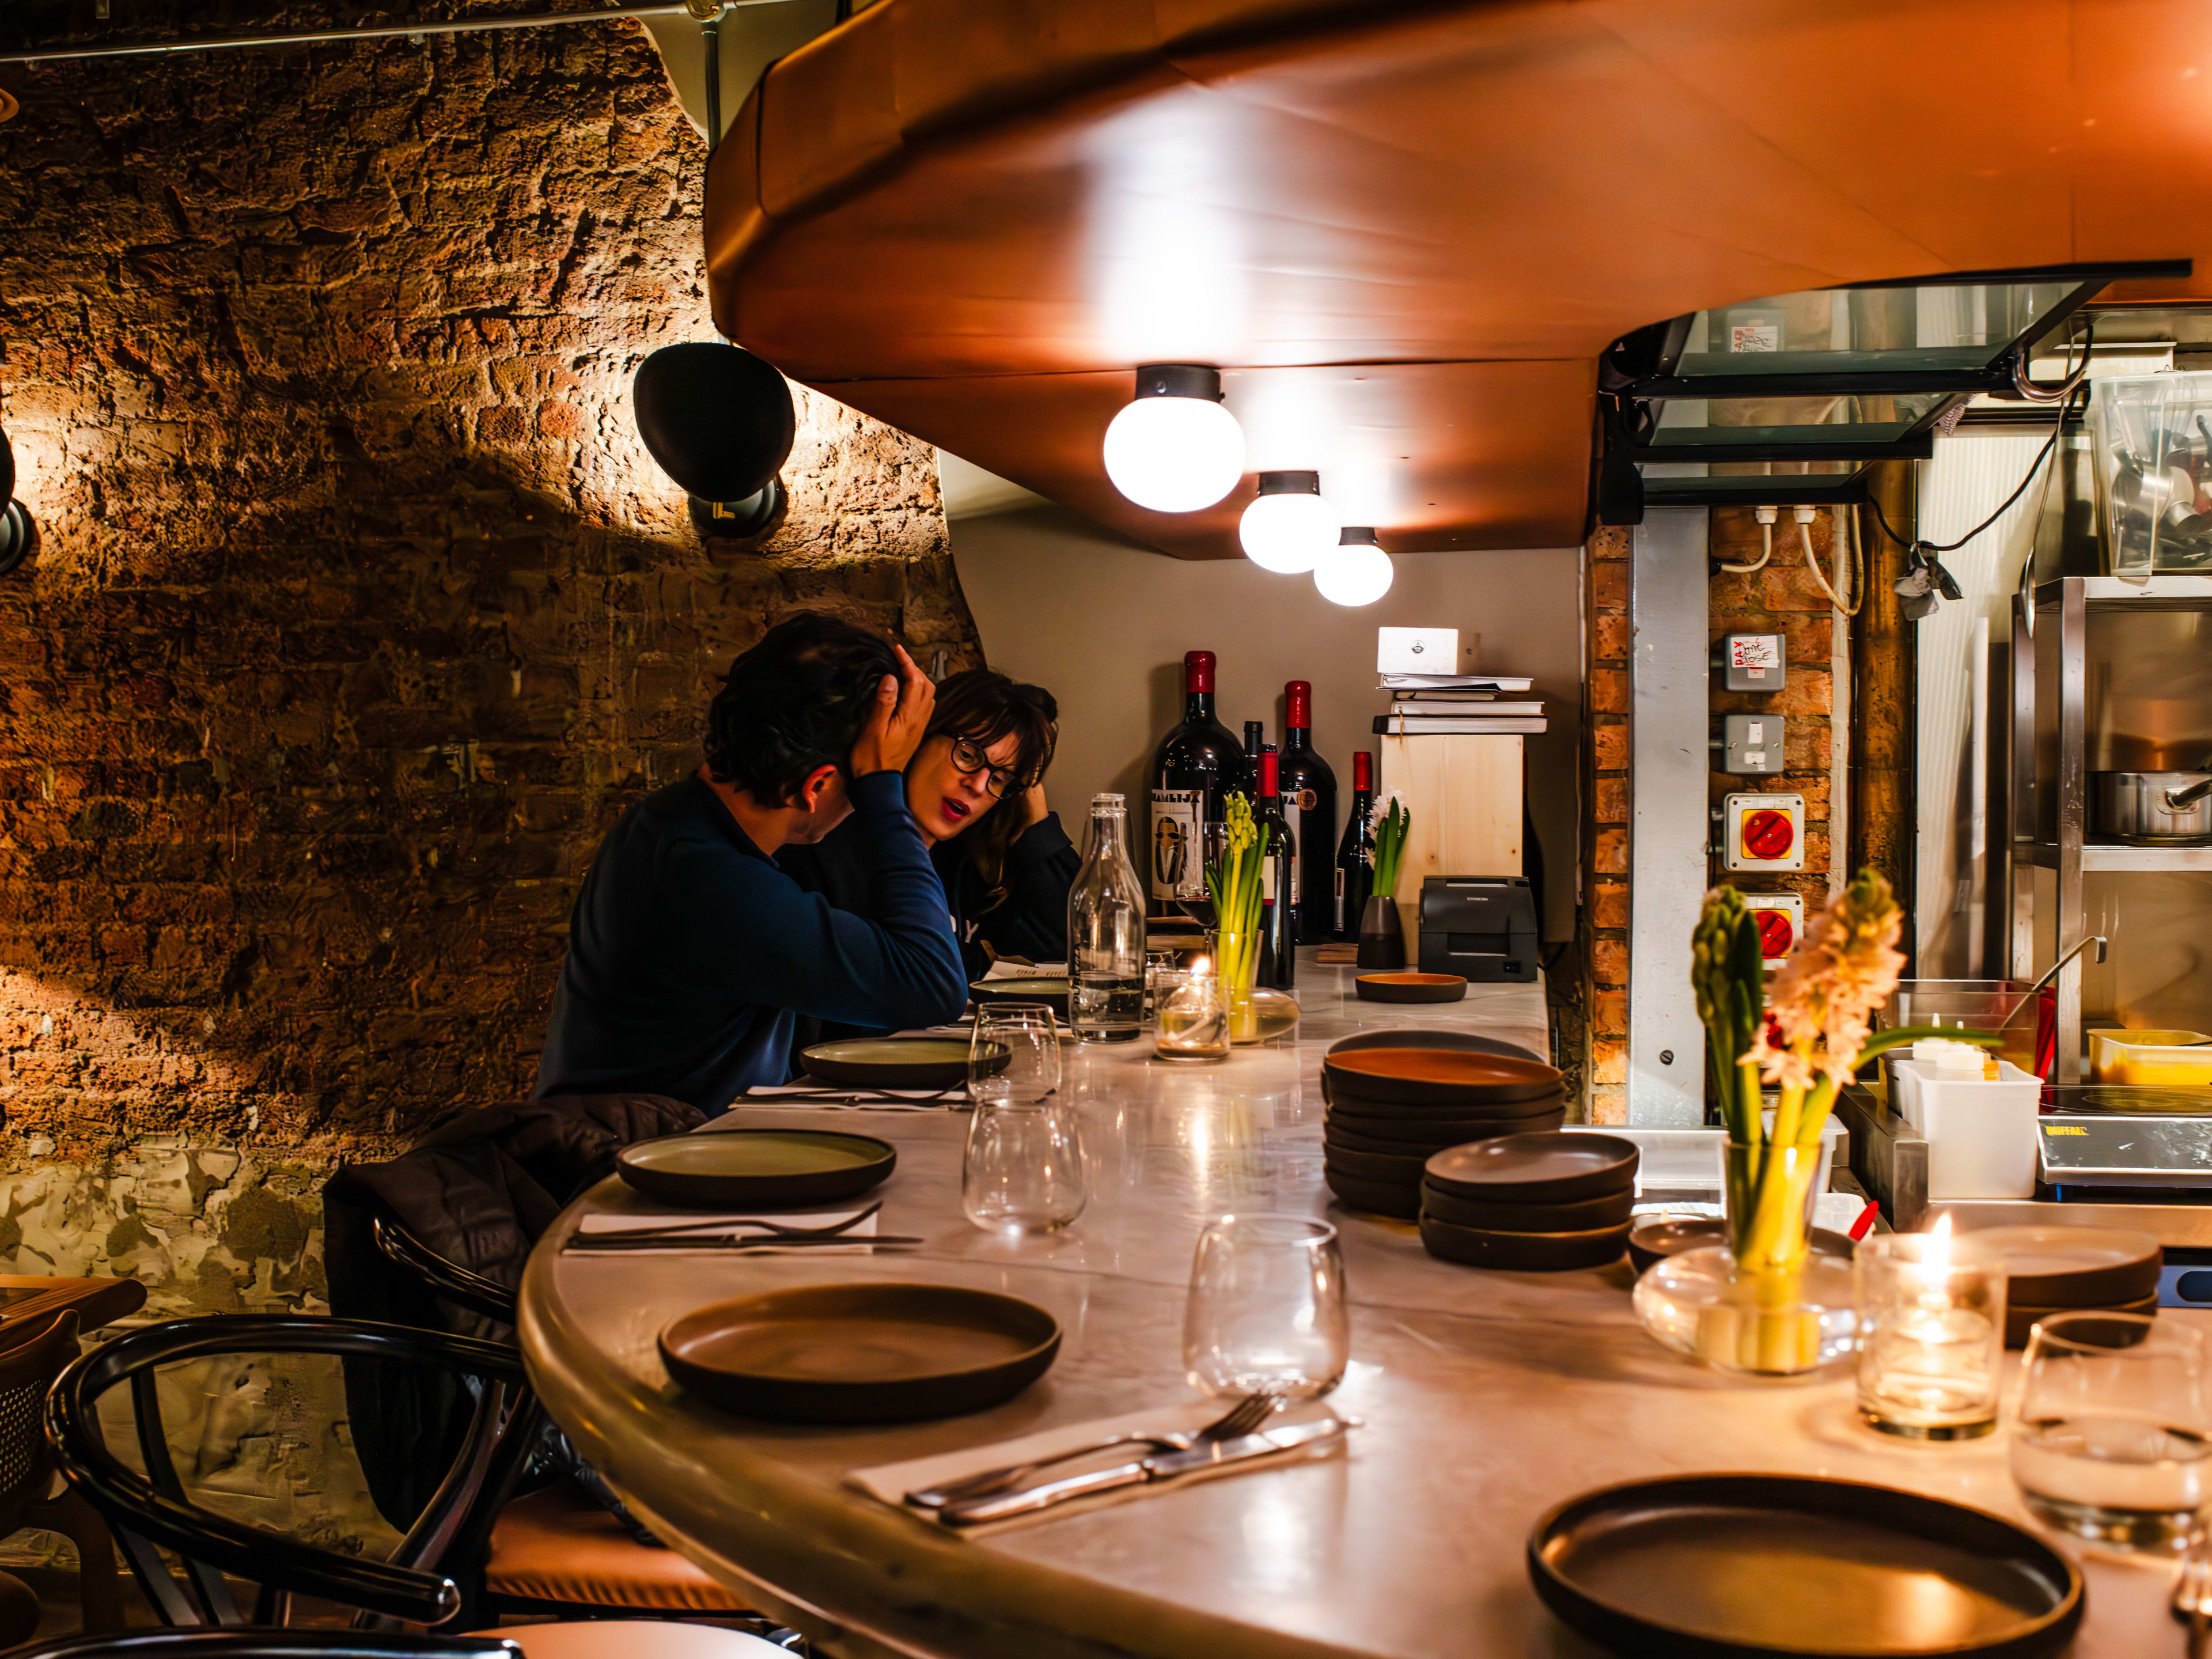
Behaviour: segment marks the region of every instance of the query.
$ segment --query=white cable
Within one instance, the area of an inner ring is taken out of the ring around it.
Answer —
[[[1834,609],[1847,618],[1855,617],[1863,600],[1865,589],[1865,572],[1853,562],[1851,576],[1846,584],[1856,591],[1853,602],[1847,607],[1831,585],[1814,553],[1809,533],[1811,509],[1799,507],[1797,523],[1807,565]],[[1850,538],[1856,554],[1856,535]]]
[[[1771,558],[1773,549],[1773,526],[1778,514],[1778,508],[1762,506],[1755,508],[1755,514],[1762,527],[1764,550],[1759,561],[1747,564],[1734,564],[1723,562],[1719,568],[1723,571],[1736,574],[1748,574],[1763,568]]]

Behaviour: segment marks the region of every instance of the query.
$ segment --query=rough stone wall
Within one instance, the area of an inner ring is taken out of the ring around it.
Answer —
[[[315,1187],[337,1158],[386,1154],[439,1110],[528,1091],[574,886],[605,829],[629,801],[696,764],[700,717],[719,672],[775,617],[811,605],[894,628],[940,670],[981,660],[952,568],[928,448],[804,392],[787,518],[763,550],[702,542],[636,439],[627,394],[635,365],[661,343],[711,337],[700,254],[703,151],[633,24],[11,71],[23,111],[0,134],[0,413],[43,538],[34,561],[0,586],[0,1272],[136,1273],[154,1289],[152,1312],[322,1305]],[[288,1428],[228,1465],[324,1493],[328,1389],[276,1413]],[[0,17],[0,42],[50,44],[90,21],[88,6],[18,3]],[[250,21],[178,1],[135,5],[126,23],[150,33]]]

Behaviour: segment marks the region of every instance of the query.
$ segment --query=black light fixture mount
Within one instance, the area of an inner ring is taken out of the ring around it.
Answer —
[[[26,507],[14,497],[15,470],[11,447],[3,432],[0,432],[0,501],[5,503],[0,509],[0,577],[11,573],[21,564],[37,544],[37,525]]]

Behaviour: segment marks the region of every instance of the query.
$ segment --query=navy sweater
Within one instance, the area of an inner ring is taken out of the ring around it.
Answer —
[[[890,1030],[957,1019],[966,1004],[966,983],[943,888],[904,804],[902,775],[885,770],[851,781],[853,843],[864,862],[869,901],[866,916],[841,910],[796,884],[752,842],[708,785],[696,775],[657,791],[630,809],[607,836],[578,896],[535,1091],[539,1096],[639,1091],[673,1096],[714,1115],[750,1087],[787,1080],[796,1016]]]

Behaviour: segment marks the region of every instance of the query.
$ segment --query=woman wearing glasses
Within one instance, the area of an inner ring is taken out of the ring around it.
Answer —
[[[994,956],[1019,956],[1033,962],[1065,961],[1066,897],[1081,859],[1046,803],[1042,783],[1056,744],[1057,703],[1048,691],[985,668],[951,675],[938,685],[933,712],[923,742],[905,769],[905,800],[945,887],[957,938],[971,978],[980,979]],[[801,885],[823,893],[836,908],[866,915],[870,908],[861,864],[849,852],[845,825],[817,844],[787,848],[777,860]]]

